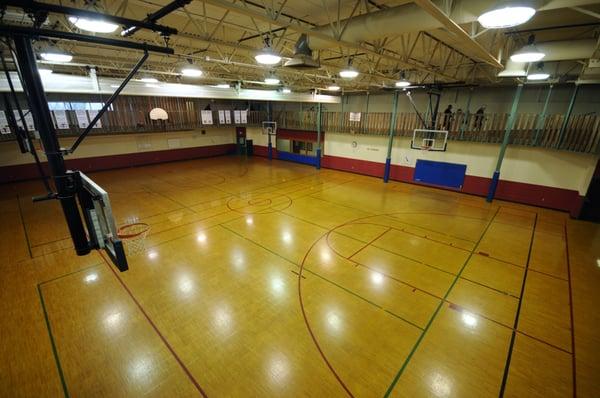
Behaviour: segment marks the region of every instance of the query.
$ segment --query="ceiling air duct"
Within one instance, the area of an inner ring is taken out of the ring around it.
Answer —
[[[320,63],[312,58],[312,51],[309,46],[308,39],[306,34],[302,34],[298,40],[295,46],[294,56],[283,65],[286,67],[297,69],[311,69],[320,67]]]

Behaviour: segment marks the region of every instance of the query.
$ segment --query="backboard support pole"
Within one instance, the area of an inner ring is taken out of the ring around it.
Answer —
[[[46,97],[37,66],[30,38],[16,35],[13,38],[15,46],[16,59],[22,79],[23,89],[27,96],[30,108],[46,154],[52,178],[56,188],[57,193],[56,197],[60,202],[77,255],[87,255],[91,250],[87,238],[76,200],[77,185],[73,173],[66,170],[64,159],[52,121]]]
[[[383,180],[386,184],[389,180],[391,165],[391,156],[394,136],[396,124],[397,116],[397,112],[398,98],[399,94],[398,91],[394,91],[393,98],[393,106],[389,129],[389,136],[387,152]]]

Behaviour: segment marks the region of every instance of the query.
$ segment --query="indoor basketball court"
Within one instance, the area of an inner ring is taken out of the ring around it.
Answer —
[[[118,0],[65,2],[1,1],[0,215],[1,298],[0,303],[0,397],[600,397],[600,338],[597,332],[600,273],[600,106],[599,2],[587,1],[405,1],[239,2],[224,0]]]

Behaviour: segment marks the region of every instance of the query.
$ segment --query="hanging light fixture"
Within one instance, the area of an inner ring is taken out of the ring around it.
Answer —
[[[402,71],[400,75],[400,80],[395,82],[395,86],[399,88],[404,88],[410,86],[412,83],[406,79],[404,70]]]
[[[514,62],[519,62],[523,63],[530,62],[536,62],[541,60],[545,57],[545,53],[541,51],[534,45],[535,41],[535,35],[530,35],[528,39],[528,44],[523,47],[511,55],[510,59]]]
[[[535,81],[539,81],[548,79],[550,76],[550,74],[546,72],[544,68],[544,64],[541,62],[536,65],[535,71],[528,73],[527,78],[527,80]]]
[[[181,70],[182,75],[187,77],[191,77],[194,78],[202,76],[203,72],[202,70],[195,65],[191,59],[188,59],[186,63],[182,65]]]
[[[61,50],[55,46],[51,45],[42,50],[40,54],[41,58],[46,61],[55,62],[59,62],[64,63],[69,62],[73,59],[72,55],[66,52]]]
[[[291,89],[289,88],[283,88],[282,91],[282,93],[287,94],[291,93]]]
[[[219,83],[221,84],[217,84],[214,86],[215,88],[226,89],[230,88],[230,85],[226,83]]]
[[[38,72],[43,78],[43,76],[47,76],[53,73],[54,72],[50,69],[46,68],[38,68]]]
[[[269,37],[266,37],[264,41],[265,47],[259,53],[255,55],[255,59],[259,64],[270,65],[275,65],[281,61],[281,57],[271,46],[271,41]]]
[[[506,28],[516,26],[524,23],[530,20],[536,12],[537,1],[529,0],[505,0],[494,2],[494,6],[479,16],[478,21],[484,28],[493,29]]]
[[[101,20],[91,19],[72,16],[68,18],[70,22],[80,29],[92,32],[101,33],[111,33],[115,31],[119,25],[108,22]]]
[[[359,74],[358,70],[352,66],[352,62],[353,60],[351,57],[348,61],[348,63],[347,67],[340,71],[339,74],[340,77],[346,79],[351,79],[356,78]]]
[[[150,76],[144,76],[138,80],[145,83],[150,83],[154,84],[159,82],[158,79],[155,78]]]
[[[327,90],[330,91],[337,91],[341,90],[341,87],[334,83],[334,84],[331,85],[327,87]]]

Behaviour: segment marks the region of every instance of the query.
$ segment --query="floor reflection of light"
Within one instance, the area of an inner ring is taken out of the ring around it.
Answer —
[[[462,315],[462,320],[464,324],[472,328],[476,327],[478,322],[476,316],[471,313],[467,312],[463,312]]]
[[[248,225],[252,225],[253,223],[253,217],[251,216],[247,216],[246,219],[246,224]]]
[[[129,366],[129,372],[132,378],[136,380],[136,382],[149,382],[152,371],[154,370],[152,361],[146,357],[140,357],[132,361]]]
[[[93,273],[89,274],[84,277],[84,281],[87,283],[91,283],[96,281],[98,278],[98,274],[96,273]]]
[[[152,250],[148,252],[148,258],[151,259],[156,259],[158,257],[158,253],[156,251]]]
[[[322,261],[328,263],[330,260],[331,262],[331,254],[329,250],[324,248],[325,249],[322,249],[320,254],[321,258]]]
[[[233,263],[234,265],[237,270],[241,270],[245,268],[245,260],[244,255],[240,252],[234,252],[233,257]]]
[[[200,243],[205,243],[207,239],[207,238],[205,233],[201,233],[197,235],[197,241]]]
[[[331,329],[335,331],[339,331],[340,330],[342,325],[342,321],[340,317],[334,312],[328,312],[326,318],[327,316],[327,323]]]
[[[113,312],[104,317],[104,323],[107,329],[113,331],[117,330],[120,326],[122,322],[122,313],[120,312]]]
[[[287,231],[284,231],[282,234],[282,238],[285,243],[290,243],[292,239],[292,238],[291,234]]]
[[[281,295],[285,290],[285,286],[284,282],[280,277],[276,276],[276,277],[271,278],[271,287],[273,292],[277,295]]]
[[[183,293],[187,293],[185,294],[192,292],[194,288],[194,284],[193,280],[186,276],[182,276],[178,279],[177,283],[178,289]]]
[[[438,373],[434,373],[431,377],[430,381],[430,385],[431,389],[435,396],[441,398],[449,396],[451,394],[452,386],[450,380],[446,377],[445,377]]]
[[[381,273],[373,271],[371,274],[371,279],[373,283],[378,285],[382,284],[384,280],[384,276]]]
[[[277,353],[270,359],[268,367],[268,371],[270,379],[273,383],[278,384],[282,387],[287,387],[287,380],[290,370],[290,365],[288,359],[283,354]]]
[[[214,313],[214,324],[220,332],[227,332],[231,329],[232,323],[232,317],[229,308],[224,305],[217,308]]]

